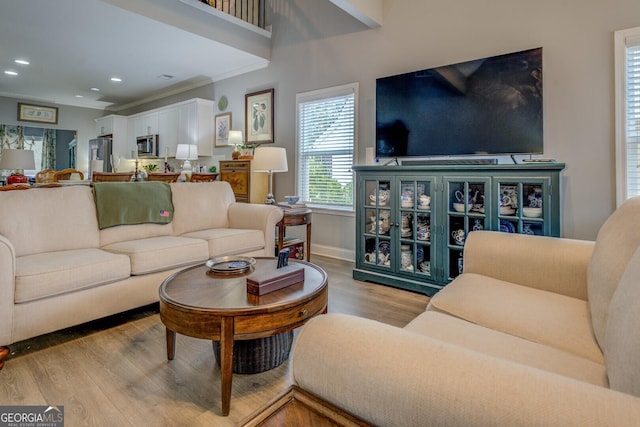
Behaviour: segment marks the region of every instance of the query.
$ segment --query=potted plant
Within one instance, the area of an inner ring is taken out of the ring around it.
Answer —
[[[252,159],[253,157],[254,149],[254,145],[250,144],[247,145],[245,144],[239,146],[240,150],[240,154],[239,158],[242,159]]]

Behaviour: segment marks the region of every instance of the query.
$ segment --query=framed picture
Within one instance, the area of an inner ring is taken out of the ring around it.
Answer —
[[[18,120],[51,124],[58,124],[58,108],[56,107],[41,106],[21,103],[18,103]]]
[[[274,143],[274,89],[269,89],[263,91],[251,93],[245,95],[245,142],[247,145],[252,144]]]
[[[230,112],[228,113],[219,114],[215,116],[215,146],[220,147],[229,145],[228,142],[229,131],[232,125],[232,115]]]

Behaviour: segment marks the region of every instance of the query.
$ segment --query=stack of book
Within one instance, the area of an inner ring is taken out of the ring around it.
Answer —
[[[278,205],[281,208],[287,213],[303,212],[307,210],[308,209],[307,205],[303,203],[299,203],[291,204],[287,202],[279,202]]]

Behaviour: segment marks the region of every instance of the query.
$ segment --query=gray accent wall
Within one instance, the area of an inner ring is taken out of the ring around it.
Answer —
[[[328,2],[311,0],[292,0],[285,2],[273,2],[273,47],[271,64],[267,69],[215,83],[215,96],[228,96],[236,129],[243,118],[243,93],[270,87],[275,87],[276,144],[287,147],[291,171],[276,176],[277,198],[294,192],[295,162],[295,93],[357,81],[360,85],[357,161],[364,164],[365,148],[375,146],[375,78],[543,46],[545,157],[567,163],[562,188],[564,237],[594,240],[601,225],[615,208],[615,186],[613,44],[613,31],[640,25],[640,2],[632,0],[590,1],[553,1],[531,2],[461,0],[454,2],[414,0],[385,0],[383,27],[369,29]],[[314,215],[313,246],[353,250],[355,237],[353,217]]]

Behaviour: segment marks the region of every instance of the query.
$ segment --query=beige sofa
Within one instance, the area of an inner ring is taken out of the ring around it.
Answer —
[[[374,425],[385,426],[640,426],[640,249],[640,202],[640,198],[627,201],[604,224],[595,242],[484,231],[470,233],[465,246],[463,273],[432,298],[426,310],[402,329],[349,315],[331,314],[313,319],[299,332],[292,356],[293,379],[302,388]]]
[[[186,266],[204,262],[211,257],[235,254],[272,257],[276,223],[283,217],[280,208],[265,205],[236,203],[231,187],[225,182],[208,183],[106,183],[102,185],[170,186],[173,217],[168,224],[119,225],[99,230],[93,188],[84,185],[0,192],[0,345],[5,345],[158,301],[158,288],[162,281],[171,274]]]

